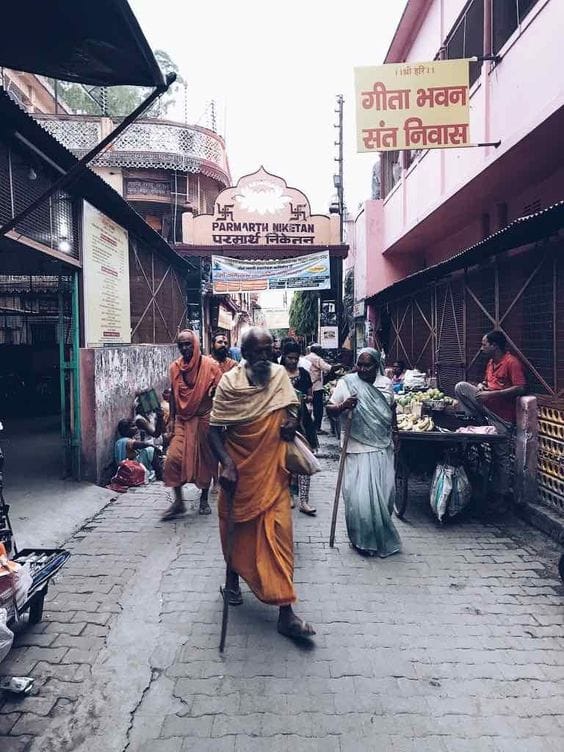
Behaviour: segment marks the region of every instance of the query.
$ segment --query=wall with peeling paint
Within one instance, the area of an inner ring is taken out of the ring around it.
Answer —
[[[136,345],[119,347],[85,348],[80,350],[81,395],[82,465],[84,479],[106,484],[113,471],[113,454],[117,423],[121,418],[133,416],[133,401],[137,393],[153,387],[159,395],[168,384],[168,371],[170,363],[179,355],[175,345]]]

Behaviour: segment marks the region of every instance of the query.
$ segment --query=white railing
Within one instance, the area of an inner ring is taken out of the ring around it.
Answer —
[[[132,124],[105,153],[93,162],[100,166],[116,166],[140,169],[174,169],[192,173],[203,173],[222,181],[226,186],[230,182],[225,146],[220,136],[208,129],[166,121],[142,120]],[[55,138],[76,155],[81,156],[96,145],[103,138],[101,118],[77,115],[51,116],[36,114],[36,119]]]

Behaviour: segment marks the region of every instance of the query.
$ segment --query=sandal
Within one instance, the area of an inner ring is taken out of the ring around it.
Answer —
[[[230,588],[225,588],[224,586],[220,586],[220,592],[223,598],[227,595],[228,604],[231,606],[240,606],[243,602],[243,598],[242,593],[240,589],[234,590]]]
[[[299,507],[299,511],[309,516],[315,516],[317,511],[316,508],[311,507],[308,503],[304,502],[302,502]]]
[[[210,507],[208,502],[207,501],[205,502],[200,502],[199,509],[199,511],[198,509],[200,515],[210,515],[212,512],[211,507]]]
[[[313,637],[316,633],[312,625],[303,621],[299,620],[288,624],[283,624],[279,621],[277,625],[277,631],[282,635],[294,640],[306,640]]]
[[[174,507],[174,505],[166,512],[161,516],[161,521],[169,521],[177,518],[186,514],[187,509],[183,503],[182,507]]]

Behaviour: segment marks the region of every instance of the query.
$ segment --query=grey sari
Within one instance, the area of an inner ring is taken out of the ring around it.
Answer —
[[[392,441],[392,409],[383,393],[377,387],[361,380],[356,373],[344,377],[349,393],[358,398],[358,405],[352,412],[351,437],[364,446],[366,451],[347,453],[343,481],[343,494],[348,535],[353,546],[363,552],[383,557],[399,552],[401,548],[400,538],[391,518],[395,491],[394,456]]]

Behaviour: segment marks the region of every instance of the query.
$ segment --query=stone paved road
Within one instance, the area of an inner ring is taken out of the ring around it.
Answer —
[[[561,752],[564,746],[564,594],[555,567],[559,550],[543,536],[513,519],[502,527],[470,521],[441,528],[432,520],[424,494],[413,500],[406,523],[397,523],[405,546],[402,554],[387,560],[362,559],[350,549],[342,523],[338,530],[336,549],[329,549],[327,539],[337,460],[328,456],[322,473],[312,479],[313,498],[320,511],[315,520],[295,512],[296,572],[300,613],[315,623],[318,633],[314,648],[305,651],[275,633],[276,612],[247,595],[244,606],[231,612],[227,650],[222,658],[217,651],[221,602],[217,590],[225,572],[219,549],[216,518],[192,514],[173,524],[159,523],[158,514],[166,505],[165,490],[154,486],[118,497],[67,544],[73,556],[50,593],[43,623],[20,634],[10,655],[0,666],[0,674],[29,674],[37,678],[37,694],[24,700],[0,702],[0,751],[83,752],[276,752],[280,750],[462,752]]]

